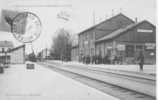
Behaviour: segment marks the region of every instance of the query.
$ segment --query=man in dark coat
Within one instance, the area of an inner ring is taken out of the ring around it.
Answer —
[[[142,71],[143,71],[144,59],[143,51],[142,53],[141,51],[138,57],[139,64],[141,72]]]

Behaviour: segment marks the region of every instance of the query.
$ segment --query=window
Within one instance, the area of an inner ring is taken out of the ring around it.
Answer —
[[[91,56],[95,55],[94,54],[94,48],[91,48]]]
[[[126,45],[126,57],[134,57],[134,45]]]
[[[8,48],[7,51],[11,50],[11,48]]]
[[[141,45],[136,45],[136,51],[142,51],[143,50],[143,46]]]
[[[2,52],[4,52],[4,48],[2,48]]]

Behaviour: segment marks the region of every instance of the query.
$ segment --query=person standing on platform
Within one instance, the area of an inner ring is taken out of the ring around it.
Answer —
[[[140,52],[140,53],[137,60],[138,60],[139,65],[140,69],[140,71],[143,71],[144,59],[144,57],[143,52]]]

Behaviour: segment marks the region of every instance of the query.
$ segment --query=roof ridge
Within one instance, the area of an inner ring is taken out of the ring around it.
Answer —
[[[8,52],[11,52],[16,50],[20,48],[25,48],[25,44],[23,44],[21,45],[16,47],[9,50]]]
[[[144,22],[147,22],[152,25],[151,23],[146,20],[142,20],[144,21],[141,21],[137,23],[132,23],[123,28],[120,28],[109,34],[97,40],[96,41],[96,42],[100,42],[105,40],[108,39],[109,39],[116,35],[117,36],[118,35],[124,32],[129,30],[130,29],[135,27],[140,24]],[[153,24],[153,26],[154,26],[154,25]],[[118,34],[116,34],[116,33],[117,33]]]
[[[99,23],[88,28],[78,33],[79,35],[84,32],[96,27],[102,24],[115,18],[116,18],[116,17],[121,15],[125,17],[133,22],[135,22],[133,20],[126,16],[122,13],[120,13],[116,14],[116,15],[109,18]]]

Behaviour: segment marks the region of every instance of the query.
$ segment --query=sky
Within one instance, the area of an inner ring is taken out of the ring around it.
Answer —
[[[63,28],[69,31],[73,35],[78,33],[91,26],[107,19],[121,12],[130,18],[134,20],[137,16],[139,22],[140,21],[146,19],[147,20],[155,25],[156,23],[156,0],[0,0],[0,12],[2,10],[1,9],[5,9],[23,11],[29,11],[34,13],[40,18],[42,25],[42,31],[40,36],[37,40],[33,42],[33,46],[34,50],[36,53],[40,51],[45,48],[50,48],[52,43],[52,38],[56,36],[56,31],[60,29],[61,28]],[[12,35],[13,34],[9,32],[5,32],[1,31],[0,41],[5,39],[13,41],[15,46],[22,44],[17,41]],[[30,45],[31,44],[26,44],[26,51],[27,53],[31,52]],[[60,16],[66,16],[68,19],[64,19]]]

